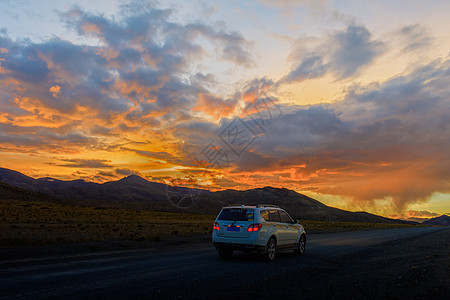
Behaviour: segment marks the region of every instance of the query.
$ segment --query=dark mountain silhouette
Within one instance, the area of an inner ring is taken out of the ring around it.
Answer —
[[[51,196],[21,188],[8,184],[0,182],[0,200],[13,200],[36,201],[44,201],[63,202],[59,199]]]
[[[419,223],[423,223],[423,222],[428,220],[431,218],[427,218],[413,217],[409,217],[407,218],[402,218],[403,220],[416,222]]]
[[[401,220],[390,219],[364,212],[351,212],[327,206],[316,200],[288,189],[268,187],[258,188],[242,191],[228,189],[223,191],[213,192],[206,190],[170,186],[162,183],[150,182],[143,178],[136,175],[132,175],[116,181],[107,182],[102,184],[87,182],[83,180],[66,181],[49,178],[34,179],[16,171],[0,168],[0,181],[27,190],[49,195],[61,199],[68,199],[84,205],[93,205],[103,207],[110,207],[167,211],[217,214],[223,206],[237,203],[250,205],[263,204],[277,205],[285,209],[295,217],[302,219],[340,221],[384,223],[415,223]]]
[[[422,224],[431,225],[435,225],[450,226],[450,216],[445,215],[441,215],[441,216],[429,219],[429,220],[423,222]]]
[[[85,205],[94,205],[104,207],[108,207],[171,211],[187,211],[182,205],[176,206],[171,204],[168,200],[167,195],[171,195],[171,199],[179,203],[178,198],[182,198],[191,193],[210,193],[208,190],[192,189],[184,187],[173,187],[162,183],[150,182],[143,178],[136,175],[131,175],[122,179],[101,184],[81,180],[65,181],[47,177],[45,178],[34,179],[16,171],[4,168],[0,168],[0,181],[20,188],[49,195],[60,199],[77,200],[78,203]],[[203,209],[195,209],[191,212],[200,212],[204,213]]]
[[[98,184],[95,183],[87,182],[83,180],[64,181],[48,177],[36,179],[33,178],[16,171],[4,168],[0,168],[0,181],[14,186],[33,191],[40,192],[48,194],[52,194],[52,191],[56,189],[65,189],[76,186],[88,187],[92,187]]]
[[[219,211],[221,207],[231,204],[240,203],[252,205],[261,204],[266,204],[277,205],[285,209],[296,218],[314,220],[344,221],[355,222],[389,223],[408,224],[417,224],[414,222],[386,218],[365,212],[351,212],[327,206],[320,202],[307,196],[285,188],[264,187],[244,191],[228,190],[211,193],[207,195],[200,195],[200,199],[206,198],[210,202],[208,206],[205,200],[204,207],[213,208],[215,212]]]

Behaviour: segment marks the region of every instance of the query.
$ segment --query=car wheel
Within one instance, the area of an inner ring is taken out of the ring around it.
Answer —
[[[275,260],[276,254],[276,248],[277,244],[275,239],[274,238],[270,238],[266,246],[265,259],[270,262]]]
[[[306,239],[305,235],[301,235],[296,249],[294,249],[294,253],[297,255],[301,255],[300,256],[304,254],[306,245]]]
[[[217,249],[219,256],[223,259],[228,259],[232,257],[233,251],[234,250],[223,248],[219,248]]]

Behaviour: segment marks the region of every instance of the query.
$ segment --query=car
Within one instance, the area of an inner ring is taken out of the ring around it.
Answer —
[[[262,204],[253,206],[240,204],[235,204],[222,208],[213,224],[212,241],[220,257],[226,259],[232,256],[234,251],[239,251],[248,252],[255,251],[261,254],[269,261],[274,261],[278,250],[293,250],[296,255],[303,255],[305,251],[306,241],[306,233],[304,228],[284,210],[278,206]]]

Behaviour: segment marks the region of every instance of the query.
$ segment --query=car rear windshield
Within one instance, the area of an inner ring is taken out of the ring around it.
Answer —
[[[254,217],[254,213],[253,209],[229,208],[231,209],[223,209],[218,218],[218,220],[241,221],[253,221]]]

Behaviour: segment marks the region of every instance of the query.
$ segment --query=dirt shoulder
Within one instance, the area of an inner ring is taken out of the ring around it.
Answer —
[[[303,268],[247,285],[233,291],[226,297],[241,296],[256,296],[255,291],[261,294],[257,296],[265,299],[274,298],[300,297],[310,299],[317,299],[321,298],[330,299],[430,299],[434,298],[439,299],[447,298],[450,292],[450,227],[445,229],[412,239],[396,240],[370,247],[358,253],[337,258],[316,261]]]

